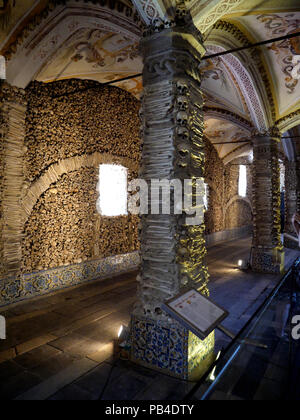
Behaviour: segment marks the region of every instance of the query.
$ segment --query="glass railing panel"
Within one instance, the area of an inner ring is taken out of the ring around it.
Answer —
[[[187,397],[199,400],[284,400],[297,398],[298,389],[295,385],[300,378],[300,374],[297,370],[299,356],[299,342],[294,340],[292,336],[292,319],[295,314],[300,314],[300,289],[296,282],[300,266],[300,260],[298,260],[290,271],[284,277],[258,311],[251,319],[237,337],[224,352],[217,364],[214,371],[209,373],[206,379],[201,381]]]

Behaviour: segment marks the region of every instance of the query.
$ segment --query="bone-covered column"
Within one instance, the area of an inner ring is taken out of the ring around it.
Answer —
[[[297,157],[296,164],[296,168],[297,186],[297,213],[299,213],[300,215],[300,157]]]
[[[2,209],[3,223],[2,237],[3,245],[3,260],[4,272],[7,277],[20,275],[22,256],[23,222],[20,200],[24,181],[23,164],[25,129],[26,107],[27,105],[24,91],[3,82],[1,87],[0,100],[3,119],[2,123],[3,137],[4,172]]]
[[[285,163],[285,227],[284,231],[286,234],[296,236],[293,225],[292,219],[294,215],[297,211],[297,198],[298,190],[297,167],[297,162],[293,161],[286,160]],[[298,248],[298,243],[285,236],[284,243],[285,247],[294,249]]]
[[[204,178],[204,154],[203,131],[204,127],[203,100],[200,83],[199,63],[205,52],[201,35],[183,9],[179,9],[175,19],[166,23],[159,22],[155,27],[150,27],[141,43],[141,48],[144,60],[144,70],[143,74],[144,92],[141,109],[143,149],[140,177],[146,181],[151,190],[151,180],[179,180],[183,186],[186,179],[193,184]],[[182,287],[194,287],[207,295],[208,274],[205,259],[206,253],[203,222],[188,226],[186,213],[179,214],[151,214],[149,204],[149,214],[142,217],[141,224],[141,271],[138,277],[138,301],[132,317],[132,359],[137,362],[149,366],[166,370],[171,374],[186,378],[200,364],[200,360],[208,360],[213,350],[213,335],[203,343],[181,327],[162,311],[162,304],[179,293]],[[204,190],[197,193],[193,189],[193,199],[196,200],[196,195],[204,195]],[[162,198],[157,200],[162,204]]]
[[[262,133],[255,133],[253,139],[254,152],[253,171],[254,178],[253,183],[254,224],[254,232],[251,264],[254,271],[269,273],[280,273],[284,268],[284,259],[283,246],[281,240],[281,224],[280,205],[281,201],[280,186],[280,172],[278,148],[281,136],[279,132],[275,127],[268,132]]]

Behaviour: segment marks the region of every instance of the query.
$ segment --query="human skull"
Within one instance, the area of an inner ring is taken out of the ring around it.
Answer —
[[[181,111],[177,113],[177,123],[181,126],[187,126],[188,120],[188,114],[185,112]]]
[[[177,147],[178,152],[181,158],[187,158],[190,153],[190,145],[187,143],[180,143]]]
[[[165,19],[164,24],[165,29],[168,29],[174,26],[173,22],[170,20],[166,20]]]
[[[180,7],[180,4],[176,9],[176,20],[183,21],[184,21],[187,15],[187,11],[185,7]]]
[[[177,160],[177,166],[182,169],[186,169],[188,167],[188,163],[186,161],[182,160]]]
[[[182,140],[187,141],[189,138],[189,132],[186,128],[182,127],[181,126],[178,130],[178,135]]]
[[[177,99],[178,108],[183,111],[186,111],[188,108],[188,98],[185,96],[179,96]]]
[[[177,84],[177,88],[179,93],[184,96],[187,94],[188,90],[188,85],[183,81],[178,80],[176,86]]]
[[[163,22],[159,19],[155,19],[153,23],[154,31],[155,32],[160,32],[163,28],[164,27]]]

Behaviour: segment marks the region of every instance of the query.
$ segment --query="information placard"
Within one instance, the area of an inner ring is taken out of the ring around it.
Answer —
[[[186,291],[172,299],[168,301],[163,305],[163,309],[186,328],[190,330],[201,339],[204,340],[212,331],[216,329],[223,320],[228,317],[229,313],[225,310],[203,295],[195,289]]]

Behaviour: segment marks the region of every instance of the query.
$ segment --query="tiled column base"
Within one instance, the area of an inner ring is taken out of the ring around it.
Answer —
[[[252,248],[252,260],[251,262],[253,271],[264,273],[275,274],[279,274],[284,272],[285,264],[285,256],[284,252],[278,251],[277,249],[269,250],[257,248]]]
[[[197,380],[202,376],[215,359],[214,349],[215,339],[213,332],[206,340],[202,341],[175,321],[170,323],[166,321],[159,321],[144,317],[140,317],[133,315],[131,322],[131,360],[136,363],[149,368],[160,371],[178,378],[186,380]]]

